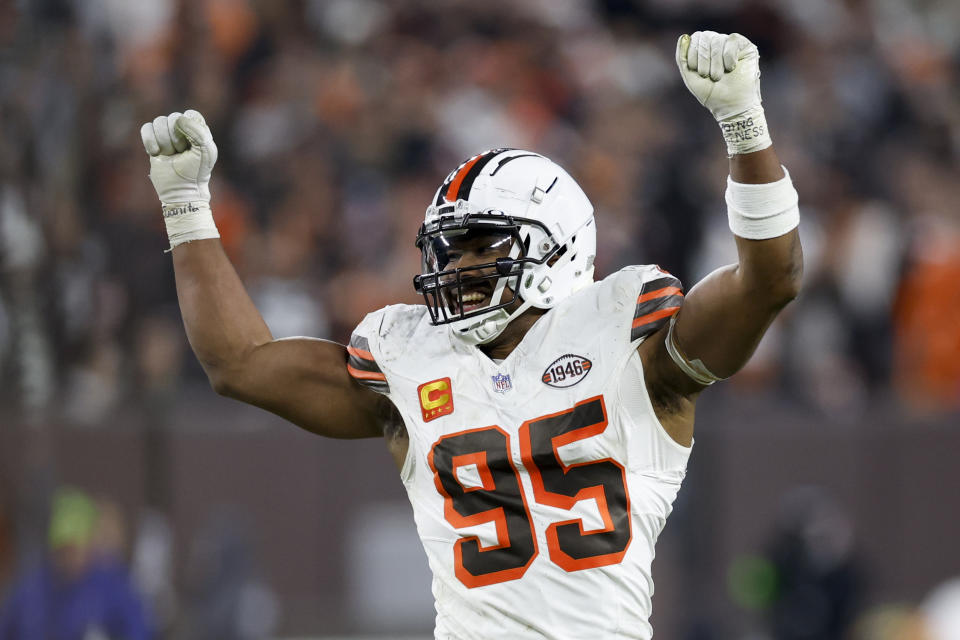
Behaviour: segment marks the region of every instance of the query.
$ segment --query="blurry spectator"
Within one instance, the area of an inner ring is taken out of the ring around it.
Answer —
[[[178,609],[177,596],[173,581],[174,553],[174,537],[168,517],[160,511],[148,510],[141,515],[132,556],[132,575],[135,583],[154,613],[158,634],[163,638],[175,626]]]
[[[57,407],[72,424],[91,428],[132,422],[111,419],[132,405],[161,431],[195,383],[207,387],[193,358],[186,359],[168,261],[158,259],[165,241],[136,128],[145,116],[191,107],[202,111],[223,141],[212,202],[226,248],[276,335],[307,334],[344,341],[366,312],[393,302],[418,303],[410,283],[421,259],[411,240],[440,174],[461,159],[493,145],[530,146],[569,166],[593,199],[599,223],[598,278],[629,262],[659,262],[691,284],[734,251],[721,202],[726,162],[701,161],[704,130],[678,83],[671,55],[678,32],[729,25],[758,41],[764,61],[764,97],[789,127],[778,127],[777,145],[800,190],[807,275],[803,294],[768,334],[750,364],[723,390],[734,399],[775,391],[853,424],[879,402],[902,402],[935,414],[960,410],[960,182],[955,178],[960,152],[960,3],[955,0],[766,0],[707,3],[700,0],[502,0],[468,1],[318,0],[271,2],[264,0],[57,0],[0,3],[0,41],[11,55],[0,56],[0,378],[0,409],[22,410],[33,419]],[[159,516],[144,521],[138,552],[139,578],[170,627],[187,608],[199,636],[228,638],[242,601],[277,615],[259,583],[222,563],[253,551],[224,533],[202,553],[203,567],[191,582],[191,605],[178,608],[172,584],[172,534]],[[791,580],[775,609],[782,625],[808,593],[829,594],[826,620],[847,619],[846,598],[858,594],[849,557],[835,554],[831,570],[797,523],[794,532],[781,531],[772,557]],[[19,580],[16,597],[27,598],[64,570],[52,554],[42,569]],[[86,576],[105,575],[91,551]],[[35,538],[25,534],[16,543],[28,549]],[[0,574],[4,542],[0,522]]]
[[[906,157],[904,179],[904,197],[915,213],[914,236],[909,257],[909,265],[901,282],[895,316],[896,334],[897,386],[904,396],[915,405],[929,409],[960,408],[960,269],[960,218],[957,214],[957,202],[960,192],[956,179],[943,172],[938,163],[917,154]]]
[[[921,607],[921,614],[927,636],[924,640],[960,640],[960,578],[955,578],[936,587],[927,597]]]
[[[252,282],[250,294],[261,311],[264,320],[275,337],[308,336],[329,336],[329,326],[323,306],[319,301],[319,291],[309,275],[313,246],[309,215],[305,211],[285,210],[285,215],[278,216],[265,238],[265,264],[264,274]]]
[[[38,566],[31,568],[14,582],[11,593],[0,611],[0,640],[87,640],[92,637],[131,640],[146,640],[151,637],[148,619],[142,603],[132,587],[126,570],[115,553],[121,537],[117,515],[110,507],[101,518],[94,502],[79,490],[67,488],[58,491],[53,500],[49,531],[49,553]]]
[[[784,496],[778,516],[778,530],[770,545],[769,556],[777,571],[778,579],[778,596],[770,612],[773,635],[778,640],[835,640],[844,636],[851,625],[860,602],[862,588],[860,571],[853,553],[853,530],[849,518],[836,501],[822,490],[814,487],[800,487]]]
[[[185,613],[186,627],[185,637],[191,640],[205,640],[209,638],[220,640],[265,640],[273,636],[279,621],[279,605],[273,591],[258,577],[251,540],[252,527],[248,519],[228,508],[223,508],[210,515],[194,542],[189,560],[187,594],[189,605]]]
[[[958,407],[959,330],[948,294],[957,280],[947,229],[955,226],[956,182],[949,177],[960,152],[960,94],[955,90],[960,48],[955,1],[903,3],[894,0],[724,3],[593,1],[386,2],[382,0],[276,3],[248,0],[131,2],[63,0],[6,7],[0,35],[21,54],[0,60],[0,126],[9,143],[0,153],[0,261],[9,267],[0,287],[0,383],[18,390],[21,406],[46,407],[53,396],[79,424],[100,424],[127,401],[143,402],[127,373],[137,369],[142,346],[163,343],[165,328],[144,318],[166,314],[175,297],[165,262],[139,258],[164,246],[134,126],[146,115],[190,106],[203,111],[223,139],[214,206],[226,247],[277,335],[313,334],[342,340],[364,313],[386,301],[416,301],[409,283],[418,263],[411,239],[440,170],[484,148],[502,145],[536,148],[572,168],[594,200],[600,224],[598,277],[628,262],[657,262],[690,281],[726,251],[723,211],[706,208],[722,191],[724,168],[699,161],[703,127],[689,122],[670,54],[676,34],[691,27],[687,12],[695,5],[710,28],[733,23],[757,39],[765,59],[764,96],[791,122],[777,142],[803,195],[805,247],[812,254],[805,293],[778,325],[731,393],[779,388],[828,412],[854,418],[892,386],[910,402],[939,411]],[[168,369],[177,379],[199,370],[186,365]],[[9,266],[28,263],[30,271],[11,278]],[[20,355],[17,366],[3,366],[4,353]]]
[[[741,557],[731,566],[730,577],[731,596],[740,604],[748,608],[764,611],[769,625],[770,635],[774,640],[837,640],[845,637],[851,628],[860,604],[862,592],[862,582],[858,563],[853,554],[853,529],[848,517],[832,497],[817,487],[799,487],[783,496],[776,529],[764,557]]]
[[[865,613],[855,625],[852,640],[934,640],[927,633],[924,627],[922,618],[911,608],[900,606],[882,606]]]
[[[184,352],[180,323],[161,316],[149,316],[142,319],[137,329],[135,354],[138,378],[138,383],[145,397],[151,394],[168,400],[176,390],[176,385],[182,364]]]
[[[919,607],[893,606],[879,606],[865,613],[855,625],[852,640],[960,640],[960,578],[953,578],[934,588],[927,596]]]
[[[0,496],[0,585],[7,584],[8,574],[11,568],[13,557],[13,524],[6,509],[5,501]]]

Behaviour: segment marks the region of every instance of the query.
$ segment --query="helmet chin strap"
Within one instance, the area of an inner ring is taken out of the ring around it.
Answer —
[[[498,309],[483,316],[478,321],[463,329],[457,329],[453,332],[460,338],[469,344],[476,345],[488,343],[500,335],[510,322],[518,317],[532,306],[529,301],[524,300],[520,306],[512,312],[508,312],[504,309]]]
[[[466,342],[473,345],[484,344],[494,339],[503,332],[507,325],[532,306],[529,301],[524,300],[514,312],[509,312],[505,309],[499,309],[483,315],[478,318],[460,321],[465,324],[471,320],[475,321],[462,328],[455,325],[454,333]],[[488,306],[496,306],[500,303],[510,276],[498,278],[495,288]],[[515,246],[510,251],[509,258],[516,258],[520,252],[520,246]],[[517,277],[517,287],[519,288],[522,275],[521,271],[521,277]],[[515,295],[520,296],[519,290]]]

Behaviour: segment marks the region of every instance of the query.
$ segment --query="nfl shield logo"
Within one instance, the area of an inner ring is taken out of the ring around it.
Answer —
[[[499,393],[504,393],[512,389],[511,379],[509,374],[497,374],[491,377],[494,385],[494,390]]]

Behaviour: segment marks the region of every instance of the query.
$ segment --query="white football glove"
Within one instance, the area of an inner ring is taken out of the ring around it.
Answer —
[[[210,210],[209,180],[219,152],[202,114],[189,109],[185,113],[174,112],[167,116],[160,116],[141,126],[141,136],[144,147],[150,157],[150,177],[161,203],[171,247],[195,240],[220,237]]]
[[[701,104],[710,110],[721,127],[730,155],[748,153],[764,149],[772,145],[762,107],[759,80],[759,54],[756,46],[740,34],[721,34],[711,31],[698,31],[691,35],[683,34],[677,42],[676,60],[685,85]]]

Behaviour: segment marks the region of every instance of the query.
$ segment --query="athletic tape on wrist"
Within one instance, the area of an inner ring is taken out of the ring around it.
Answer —
[[[163,204],[163,214],[170,245],[168,251],[182,244],[196,240],[216,238],[220,237],[209,204],[205,202],[192,202],[188,203]]]
[[[728,150],[728,155],[744,154],[762,150],[771,146],[772,142],[766,122],[763,108],[759,105],[742,113],[723,120],[719,122]]]
[[[799,225],[798,195],[793,185],[789,173],[784,166],[785,177],[775,182],[763,184],[745,184],[734,182],[729,176],[725,196],[727,205],[729,226],[732,232],[740,237],[757,240],[773,238],[783,235]]]

